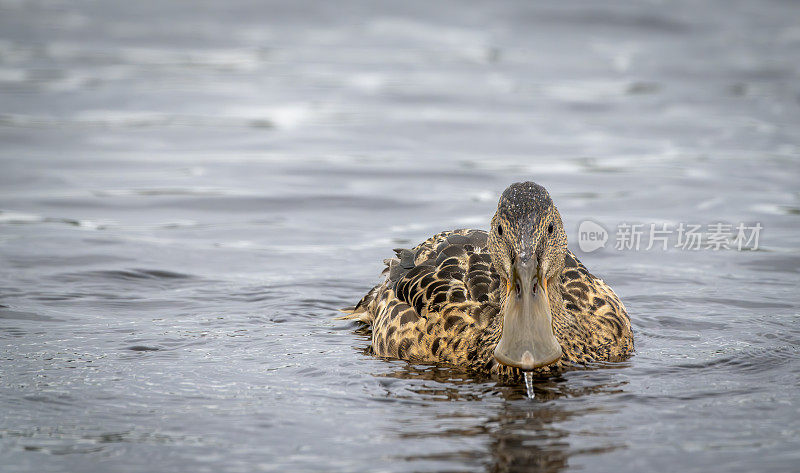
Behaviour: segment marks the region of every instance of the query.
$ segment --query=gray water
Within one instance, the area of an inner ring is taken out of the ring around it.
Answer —
[[[0,0],[0,471],[9,472],[500,471],[797,471],[800,466],[800,326],[798,286],[800,282],[800,5],[790,1],[626,2],[313,2],[199,1],[77,2]],[[535,400],[527,399],[525,387],[476,377],[458,370],[375,358],[368,354],[369,335],[355,324],[331,320],[379,280],[382,259],[443,229],[487,226],[501,190],[519,180],[534,180],[548,187],[564,219],[572,249],[624,299],[635,329],[636,355],[626,362],[577,370],[533,383]],[[659,248],[615,249],[616,228],[621,224],[717,223],[763,225],[757,250]],[[579,223],[590,218],[612,233],[605,248],[586,254],[577,247]]]

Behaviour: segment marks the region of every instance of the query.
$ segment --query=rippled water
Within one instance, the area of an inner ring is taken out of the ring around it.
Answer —
[[[616,2],[464,4],[341,2],[58,2],[1,0],[0,5],[0,456],[3,471],[190,471],[790,471],[800,464],[800,347],[798,219],[800,215],[800,9],[795,2]],[[637,354],[627,362],[578,370],[532,384],[536,399],[528,401],[524,385],[507,385],[455,370],[370,357],[366,331],[331,318],[372,286],[393,247],[412,245],[443,228],[486,227],[500,192],[511,182],[531,179],[548,187],[564,218],[574,252],[579,222],[589,218],[613,232],[620,223],[761,223],[759,250],[615,250],[613,233],[606,248],[579,257],[621,295],[633,319]]]

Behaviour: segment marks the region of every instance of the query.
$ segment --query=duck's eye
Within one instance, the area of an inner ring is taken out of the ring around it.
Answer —
[[[502,226],[498,225],[497,228],[497,232],[499,236],[502,236],[503,232]]]
[[[552,234],[553,232],[553,225],[551,222],[548,227],[548,233]]]

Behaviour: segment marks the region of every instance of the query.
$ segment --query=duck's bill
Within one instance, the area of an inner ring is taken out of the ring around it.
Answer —
[[[514,268],[513,281],[509,283],[506,303],[503,312],[504,321],[501,338],[494,352],[495,359],[501,364],[525,370],[531,370],[549,365],[559,360],[562,355],[562,348],[553,334],[551,313],[548,300],[546,279],[542,278],[542,284],[535,276],[535,268],[529,268],[524,265],[520,265]]]

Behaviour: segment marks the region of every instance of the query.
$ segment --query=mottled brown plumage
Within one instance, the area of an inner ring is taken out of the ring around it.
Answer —
[[[522,261],[532,260],[538,262],[537,273],[552,315],[552,332],[564,354],[557,362],[535,369],[537,374],[554,373],[576,364],[598,361],[619,361],[633,351],[633,338],[629,319],[623,304],[604,281],[592,275],[566,246],[566,237],[560,216],[545,189],[531,182],[514,184],[503,193],[489,231],[462,229],[438,233],[412,249],[397,249],[395,258],[386,260],[385,281],[372,289],[342,318],[361,321],[372,326],[372,347],[376,355],[424,363],[443,363],[502,377],[517,377],[520,373],[519,369],[498,363],[493,354],[503,332],[503,310],[508,298],[519,297],[519,286],[515,285],[516,267]]]

